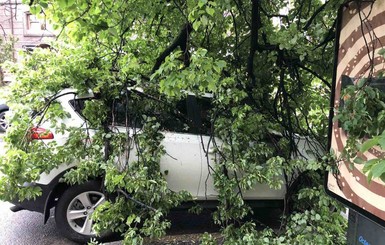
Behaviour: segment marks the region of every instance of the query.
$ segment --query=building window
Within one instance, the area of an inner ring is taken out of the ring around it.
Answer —
[[[34,15],[29,12],[25,12],[24,19],[24,36],[55,36],[52,32],[47,30],[47,23],[45,19],[39,19]]]
[[[41,23],[35,16],[31,14],[27,14],[27,27],[29,31],[38,32],[46,29],[45,24],[46,23]]]

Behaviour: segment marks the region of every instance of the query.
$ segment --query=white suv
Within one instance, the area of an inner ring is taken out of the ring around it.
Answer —
[[[185,127],[184,123],[176,116],[160,117],[164,124],[163,139],[162,143],[167,153],[161,159],[161,172],[168,172],[165,176],[169,188],[173,191],[187,190],[195,200],[207,203],[217,200],[218,194],[214,187],[209,165],[213,167],[215,155],[212,140],[204,131],[198,132]],[[76,163],[63,164],[48,173],[41,174],[39,182],[29,185],[36,185],[42,188],[42,195],[34,200],[27,200],[20,203],[14,202],[15,206],[10,209],[16,211],[24,209],[44,213],[44,223],[48,220],[51,208],[55,207],[55,221],[60,232],[69,239],[79,242],[84,242],[95,236],[92,227],[91,215],[96,207],[105,201],[105,197],[101,190],[101,179],[90,181],[82,185],[71,186],[63,182],[59,181],[69,169],[76,167]],[[67,126],[80,127],[84,125],[84,119],[81,113],[86,100],[94,99],[93,93],[85,96],[78,96],[74,90],[67,89],[62,91],[60,96],[56,99],[70,116],[63,121]],[[204,128],[210,125],[205,116],[210,108],[210,97],[198,98],[189,94],[179,105],[179,113],[185,114],[185,118],[190,118]],[[286,192],[284,188],[278,190],[269,188],[266,184],[257,184],[253,190],[245,192],[242,196],[247,200],[258,202],[265,202],[278,203],[283,201]],[[54,140],[59,144],[65,144],[68,135],[58,134],[53,130],[45,131],[50,126],[44,124],[33,129],[32,139],[48,142]],[[298,137],[297,144],[302,154],[308,158],[315,158],[310,155],[308,150],[314,150],[305,137]],[[116,131],[125,132],[130,129],[119,125],[119,117],[117,117],[117,126],[113,126]],[[149,98],[143,95],[144,100]],[[141,92],[132,90],[140,94]]]

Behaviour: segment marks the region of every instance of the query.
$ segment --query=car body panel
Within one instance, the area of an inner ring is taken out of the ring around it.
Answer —
[[[198,135],[175,133],[165,132],[167,133],[163,133],[164,137],[162,144],[166,152],[166,154],[161,158],[160,165],[161,170],[165,175],[169,188],[175,192],[185,190],[191,193],[194,197],[201,198],[199,195],[199,186],[202,175],[202,153],[200,147],[200,143]]]
[[[202,177],[200,182],[200,186],[198,195],[200,199],[213,200],[217,200],[219,195],[214,185],[214,178],[212,173],[215,169],[215,162],[219,159],[216,159],[220,157],[218,153],[215,153],[215,149],[213,140],[211,136],[201,135],[202,147],[202,152],[204,152],[204,158],[202,170]],[[284,186],[279,189],[274,189],[270,188],[267,184],[261,183],[256,183],[251,190],[244,191],[242,195],[245,200],[280,200],[284,199],[286,191]],[[219,139],[215,139],[217,146],[220,147],[222,143]],[[238,177],[242,175],[242,173],[237,173]]]

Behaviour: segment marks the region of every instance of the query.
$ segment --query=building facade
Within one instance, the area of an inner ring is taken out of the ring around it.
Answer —
[[[24,49],[32,49],[36,47],[43,46],[55,37],[54,33],[50,31],[46,20],[37,18],[29,12],[29,5],[22,4],[22,0],[0,0],[0,36],[4,41],[8,41],[13,38],[15,41],[13,54],[12,52],[12,57],[15,61],[19,60],[18,51]],[[0,76],[2,84],[13,80],[2,71],[0,66]]]
[[[55,34],[47,28],[47,24],[46,20],[42,19],[38,19],[33,15],[29,11],[29,6],[22,4],[21,0],[0,0],[0,32],[5,38],[13,36],[17,39],[15,46],[15,50],[23,48],[34,47],[43,43],[47,43],[51,39],[55,37]]]

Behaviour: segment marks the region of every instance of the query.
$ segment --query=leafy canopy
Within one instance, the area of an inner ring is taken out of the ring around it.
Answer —
[[[337,209],[331,216],[329,207],[337,205],[325,197],[320,184],[325,165],[315,161],[295,160],[291,157],[299,154],[295,141],[296,134],[309,136],[323,145],[326,141],[328,101],[332,71],[333,43],[336,14],[341,0],[252,1],[232,0],[215,1],[201,0],[145,1],[141,0],[129,1],[34,0],[29,2],[33,14],[44,15],[58,31],[59,42],[52,44],[52,49],[38,50],[26,55],[21,63],[10,68],[17,74],[17,81],[12,86],[13,95],[10,102],[16,110],[6,140],[10,145],[6,156],[2,157],[0,168],[4,175],[0,179],[0,198],[4,200],[32,198],[39,194],[39,190],[21,187],[22,183],[36,181],[40,173],[49,171],[59,164],[78,160],[80,166],[66,175],[66,180],[71,183],[78,183],[103,175],[106,190],[113,193],[119,190],[132,193],[134,199],[146,205],[139,207],[122,196],[108,202],[95,213],[96,230],[110,229],[124,233],[125,242],[129,244],[143,243],[143,236],[156,237],[163,235],[170,223],[162,218],[170,209],[190,197],[186,192],[174,193],[168,190],[163,173],[159,172],[159,161],[164,151],[160,145],[162,138],[158,121],[148,115],[143,118],[143,133],[131,138],[125,133],[112,133],[115,100],[127,96],[126,87],[140,86],[147,94],[164,102],[145,105],[151,108],[162,107],[163,103],[176,104],[189,91],[199,96],[206,92],[212,93],[214,107],[210,112],[211,140],[219,139],[225,144],[216,150],[220,156],[212,172],[215,187],[219,193],[219,204],[213,218],[221,228],[227,244],[290,244],[301,243],[344,244],[344,222]],[[253,211],[243,200],[243,193],[257,183],[265,183],[274,188],[284,187],[287,191],[284,215],[288,214],[290,206],[294,207],[297,213],[282,219],[283,225],[280,234],[269,228],[261,232],[257,230],[256,222],[243,219]],[[72,87],[81,92],[91,90],[100,96],[99,102],[87,103],[84,111],[88,128],[99,129],[95,135],[64,125],[55,125],[55,118],[66,117],[57,103],[46,108],[47,99],[67,87]],[[54,144],[44,145],[29,141],[26,134],[31,126],[42,120],[52,121],[56,130],[71,132],[71,139],[64,147]],[[117,167],[114,159],[124,151],[121,146],[135,144],[143,154],[134,164],[122,169]],[[303,184],[308,187],[297,196],[292,177],[298,173]],[[137,100],[135,112],[146,114],[144,109]],[[36,116],[31,122],[29,111],[47,112]],[[214,242],[207,234],[202,241],[206,243]],[[290,205],[289,200],[298,200],[296,205]],[[279,132],[283,136],[276,138],[273,132]]]

